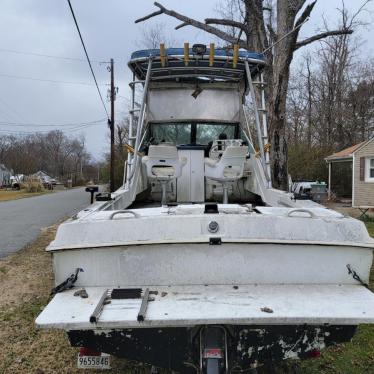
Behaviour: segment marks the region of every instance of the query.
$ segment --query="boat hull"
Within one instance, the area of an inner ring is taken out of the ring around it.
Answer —
[[[56,285],[64,281],[77,268],[83,269],[75,285],[85,287],[106,286],[110,287],[190,285],[290,284],[358,284],[348,272],[347,265],[354,269],[363,281],[368,283],[370,266],[373,257],[371,248],[331,245],[326,245],[247,242],[217,242],[218,246],[205,243],[183,243],[136,245],[55,251],[53,255],[53,260]]]

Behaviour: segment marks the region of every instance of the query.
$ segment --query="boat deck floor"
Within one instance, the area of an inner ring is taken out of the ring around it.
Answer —
[[[153,208],[162,207],[162,205],[160,201],[156,200],[144,200],[140,201],[136,201],[131,204],[128,208],[129,209]],[[193,202],[169,202],[165,205],[169,207],[182,206],[198,205],[213,204],[222,204],[222,202],[217,201],[206,201],[204,202],[197,203]],[[234,202],[230,204],[240,205],[246,203],[240,203]]]
[[[160,207],[162,206],[160,202],[161,201],[148,200],[144,200],[142,201],[136,201],[131,204],[128,209],[136,209],[149,208]]]

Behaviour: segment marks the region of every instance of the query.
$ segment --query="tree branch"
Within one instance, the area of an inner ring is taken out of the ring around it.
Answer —
[[[298,1],[294,1],[294,10],[296,13],[296,14],[301,10],[304,5],[306,1],[307,0],[300,0]],[[317,1],[313,2],[315,3]],[[314,3],[313,5],[314,7]]]
[[[187,25],[190,25],[214,35],[227,42],[233,44],[239,44],[241,48],[247,48],[247,43],[243,40],[238,40],[234,37],[230,35],[215,27],[210,26],[206,24],[188,17],[166,8],[158,2],[154,2],[154,5],[161,9],[146,16],[136,20],[135,23],[138,23],[149,19],[153,17],[161,14],[165,14],[169,16],[177,19],[183,22],[181,25],[177,26],[178,29]]]
[[[294,24],[294,31],[291,37],[292,44],[292,48],[290,51],[291,54],[297,49],[296,44],[297,46],[297,41],[300,31],[300,30],[305,22],[307,22],[314,7],[317,1],[318,0],[314,0],[314,1],[306,6],[304,10],[300,16],[296,21]],[[297,5],[301,8],[305,1],[299,1],[301,2]]]
[[[232,20],[226,19],[220,19],[210,18],[206,18],[205,20],[205,24],[215,24],[234,27],[245,30],[245,26],[243,23]]]
[[[317,1],[318,0],[316,0],[309,4],[308,4],[301,15],[297,20],[294,26],[295,27],[296,27],[303,23],[308,18],[309,18],[312,11]]]
[[[354,30],[348,29],[344,30],[341,30],[327,31],[313,36],[305,39],[296,43],[295,50],[312,43],[314,42],[330,36],[345,35],[352,34]]]
[[[174,30],[177,30],[183,27],[188,26],[189,26],[189,24],[185,22],[182,23],[174,28],[176,29]]]
[[[148,15],[143,17],[136,20],[135,19],[135,23],[137,23],[142,22],[151,18],[158,15],[160,15],[164,12],[161,10],[157,11],[156,11]]]
[[[277,35],[271,24],[267,24],[267,28],[269,32],[271,40],[273,41],[271,42],[276,42],[277,38]]]

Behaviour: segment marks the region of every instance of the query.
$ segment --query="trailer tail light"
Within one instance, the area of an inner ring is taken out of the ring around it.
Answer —
[[[92,349],[85,347],[80,347],[79,354],[79,356],[101,356],[101,352],[98,352]]]
[[[321,351],[317,349],[314,349],[307,353],[309,355],[306,357],[311,358],[319,358],[321,355]]]
[[[204,351],[203,358],[207,359],[211,358],[220,359],[224,357],[223,350],[219,348],[206,348]]]

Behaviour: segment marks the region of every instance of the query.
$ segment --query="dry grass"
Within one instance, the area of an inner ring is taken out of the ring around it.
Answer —
[[[49,293],[53,285],[53,278],[50,255],[43,250],[53,238],[55,233],[55,226],[43,231],[39,238],[33,243],[20,252],[0,261],[0,374],[23,374],[33,373],[37,374],[62,373],[82,373],[76,368],[77,348],[71,348],[64,332],[54,330],[48,331],[36,330],[34,320],[49,300]],[[102,372],[109,373],[143,373],[143,368],[131,365],[122,360],[113,360],[112,370]],[[92,372],[100,374],[99,370],[87,371],[83,373]]]
[[[25,190],[16,191],[10,190],[0,190],[0,202],[3,201],[8,201],[13,200],[30,197],[36,196],[51,192],[52,191],[45,190],[37,192],[28,192]]]

